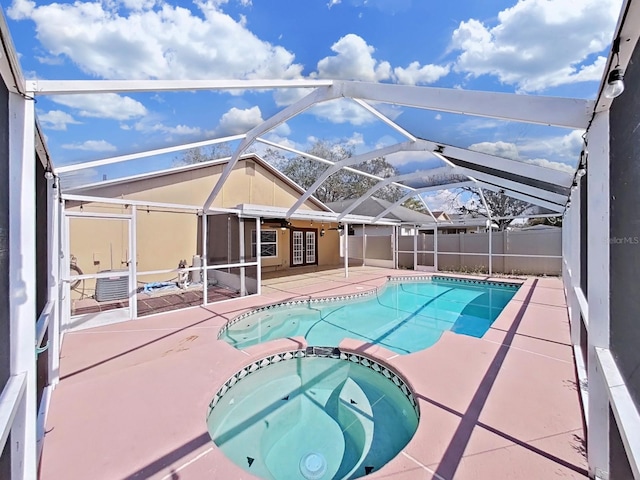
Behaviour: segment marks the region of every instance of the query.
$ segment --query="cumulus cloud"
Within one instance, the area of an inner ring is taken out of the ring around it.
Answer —
[[[309,113],[332,123],[339,124],[347,123],[358,126],[376,121],[376,117],[366,109],[351,100],[341,98],[318,104],[308,110]]]
[[[119,95],[112,93],[97,94],[85,95],[87,94],[50,96],[50,99],[59,104],[75,109],[81,117],[86,117],[103,118],[119,120],[128,120],[146,115],[147,111],[143,104],[129,97]]]
[[[234,107],[222,115],[218,126],[215,131],[216,134],[223,135],[232,135],[245,133],[253,128],[262,122],[263,122],[261,110],[257,105],[248,109],[239,109]]]
[[[455,63],[455,70],[474,76],[489,74],[497,77],[503,83],[513,85],[523,92],[541,91],[550,87],[573,83],[600,79],[605,61],[603,56],[593,57],[603,51],[611,40],[611,34],[616,24],[621,0],[585,0],[578,2],[571,0],[519,0],[515,5],[500,12],[496,26],[489,26],[475,18],[462,22],[453,33],[451,47],[460,52]]]
[[[573,172],[575,169],[575,162],[569,163],[541,158],[531,158],[521,155],[519,146],[514,143],[498,141],[499,142],[483,142],[470,145],[468,149],[497,156],[549,168],[566,172]],[[537,147],[535,151],[550,153],[556,158],[563,156],[562,153],[552,148],[551,145],[566,145],[575,134],[575,132],[564,137],[560,137],[552,139],[548,139],[547,144],[550,148],[544,151],[544,146]],[[536,139],[536,143],[541,141]]]
[[[63,144],[62,148],[70,150],[95,151],[96,152],[107,152],[116,151],[117,149],[115,146],[104,140],[88,140],[82,143]]]
[[[555,156],[575,162],[577,162],[579,155],[583,145],[583,138],[584,130],[574,130],[565,135],[533,139],[527,142],[522,142],[519,146],[519,150],[531,157],[544,155],[549,152],[553,152]]]
[[[67,130],[67,125],[72,124],[80,124],[81,122],[77,121],[69,114],[60,110],[51,110],[51,111],[44,113],[38,115],[38,118],[43,127],[53,130]]]
[[[37,38],[50,55],[67,57],[86,73],[103,78],[141,79],[146,78],[179,79],[262,78],[298,78],[303,67],[294,63],[294,55],[282,47],[260,40],[242,24],[220,10],[221,1],[194,2],[200,10],[197,15],[185,8],[151,0],[125,0],[120,10],[113,9],[111,2],[52,3],[48,5],[38,5],[28,0],[14,0],[7,13],[14,20],[31,19],[35,24]]]
[[[144,121],[137,122],[133,125],[134,130],[146,133],[154,132],[158,132],[171,135],[186,136],[192,136],[200,134],[203,131],[198,127],[191,127],[184,125],[169,126],[159,122],[149,122],[142,120]],[[128,130],[124,125],[120,127],[124,130]]]
[[[397,67],[393,70],[398,83],[410,85],[427,84],[431,84],[448,74],[450,70],[450,66],[431,65],[433,64],[421,66],[419,62],[413,61],[407,68]]]
[[[332,45],[331,50],[337,54],[323,58],[317,64],[318,71],[313,75],[321,78],[325,78],[376,82],[391,79],[392,69],[389,62],[376,60],[373,56],[375,49],[366,43],[360,36],[353,34],[347,34]]]
[[[514,160],[520,160],[520,156],[517,145],[509,142],[498,141],[496,142],[482,142],[473,144],[468,147],[471,150]]]

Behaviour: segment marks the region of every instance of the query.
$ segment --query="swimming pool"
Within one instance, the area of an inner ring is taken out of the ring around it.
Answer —
[[[381,290],[358,298],[346,298],[300,301],[267,307],[236,317],[221,332],[219,338],[239,349],[277,338],[303,336],[309,345],[338,345],[346,337],[381,345],[399,354],[405,354],[421,350],[436,343],[445,330],[481,338],[520,287],[517,283],[495,282],[435,276],[430,278],[418,280],[391,279]]]
[[[346,353],[331,347],[307,347],[306,349],[275,354],[248,365],[230,378],[216,394],[210,406],[207,423],[210,436],[227,457],[246,471],[264,479],[343,479],[358,478],[379,469],[401,451],[411,439],[417,428],[419,411],[411,390],[396,372],[368,357],[353,353]]]

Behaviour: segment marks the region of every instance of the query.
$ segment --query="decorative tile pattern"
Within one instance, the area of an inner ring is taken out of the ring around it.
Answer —
[[[335,347],[310,346],[303,349],[282,352],[257,360],[241,369],[225,382],[216,393],[209,405],[208,416],[219,401],[233,386],[257,371],[270,365],[295,358],[316,357],[330,358],[357,363],[368,368],[372,371],[383,376],[399,389],[412,405],[418,419],[421,417],[418,405],[412,391],[399,374],[369,357],[350,352],[346,353]]]
[[[378,289],[373,289],[368,291],[338,296],[322,297],[304,300],[296,300],[263,306],[243,313],[229,320],[220,330],[218,334],[218,339],[225,333],[227,329],[236,323],[253,315],[264,312],[271,311],[275,309],[289,307],[304,306],[308,307],[314,304],[336,302],[340,301],[360,299],[366,297],[378,295]]]
[[[433,280],[441,282],[461,283],[464,284],[485,286],[488,285],[501,287],[508,288],[516,290],[521,286],[521,283],[504,282],[492,280],[484,280],[464,278],[453,277],[443,276],[432,276]]]

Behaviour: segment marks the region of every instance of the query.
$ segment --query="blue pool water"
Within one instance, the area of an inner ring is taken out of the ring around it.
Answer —
[[[407,282],[391,282],[378,294],[358,300],[308,303],[289,306],[280,306],[256,312],[232,324],[219,337],[239,349],[273,339],[300,336],[304,337],[309,345],[337,345],[345,338],[353,338],[380,345],[401,354],[419,351],[436,343],[445,330],[481,338],[516,292],[519,286],[486,282],[463,282],[449,280],[445,278]]]
[[[252,372],[250,365],[242,371],[245,376],[234,382],[210,410],[207,420],[208,431],[215,444],[236,464],[252,474],[265,479],[313,479],[318,480],[359,478],[380,468],[400,452],[413,436],[418,425],[418,414],[398,384],[397,378],[383,367],[376,364],[375,368],[339,358],[307,357],[279,361]]]

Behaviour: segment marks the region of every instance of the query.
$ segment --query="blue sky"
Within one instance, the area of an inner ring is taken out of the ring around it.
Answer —
[[[143,0],[120,0],[61,2],[14,0],[4,10],[26,79],[162,79],[329,78],[582,98],[595,98],[622,0],[502,0],[429,2],[414,0],[217,0],[190,2]],[[215,92],[39,97],[36,110],[56,166],[244,132],[296,100],[303,92]],[[386,106],[381,111],[424,138],[559,169],[574,169],[581,146],[582,132]],[[301,115],[270,134],[270,138],[303,151],[317,138],[351,143],[358,153],[402,140],[398,134],[353,103],[335,101]],[[74,181],[110,178],[171,166],[177,155],[83,171]],[[402,171],[421,169],[420,158],[388,158]]]

